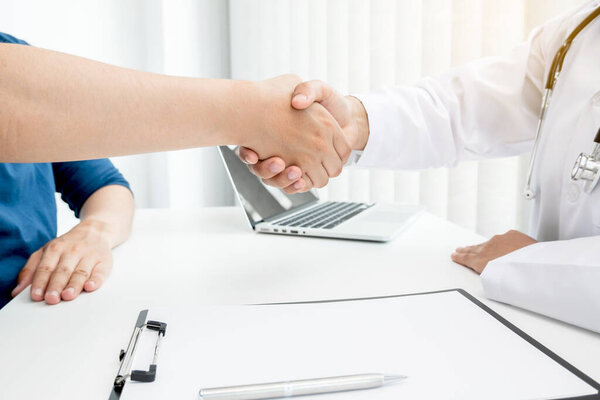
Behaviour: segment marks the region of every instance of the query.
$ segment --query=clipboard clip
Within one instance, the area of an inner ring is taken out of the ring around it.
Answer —
[[[167,324],[163,322],[150,320],[145,323],[139,320],[130,339],[127,349],[120,351],[119,358],[121,364],[114,382],[114,387],[115,391],[120,392],[124,386],[128,378],[132,381],[145,382],[152,382],[156,379],[157,365],[157,361],[161,340],[165,336]],[[144,329],[157,332],[157,338],[154,349],[154,354],[152,362],[149,366],[148,370],[130,370],[140,336]]]

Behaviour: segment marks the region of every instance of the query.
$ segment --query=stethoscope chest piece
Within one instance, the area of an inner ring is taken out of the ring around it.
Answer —
[[[600,128],[594,141],[595,143],[593,150],[591,154],[581,153],[577,158],[571,172],[571,179],[575,181],[582,180],[584,183],[583,191],[590,194],[597,185],[600,178]]]

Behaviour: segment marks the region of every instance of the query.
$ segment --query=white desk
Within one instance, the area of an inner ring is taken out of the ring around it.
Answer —
[[[131,240],[115,251],[115,267],[110,278],[97,293],[83,295],[75,301],[54,306],[31,302],[25,292],[0,311],[0,399],[107,399],[118,365],[118,351],[127,345],[138,312],[144,308],[163,305],[234,304],[347,298],[388,295],[462,287],[481,299],[483,294],[479,276],[451,262],[448,256],[455,247],[482,241],[481,237],[427,213],[393,242],[386,244],[278,236],[252,233],[237,208],[209,208],[190,211],[142,210],[138,212]],[[600,335],[495,302],[485,301],[492,308],[595,380],[600,382]]]

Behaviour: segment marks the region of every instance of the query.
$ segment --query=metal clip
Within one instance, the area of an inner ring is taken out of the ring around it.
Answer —
[[[126,350],[121,350],[119,356],[121,364],[114,382],[114,388],[116,392],[120,392],[124,386],[128,378],[133,381],[146,382],[151,382],[155,380],[157,368],[157,361],[161,340],[165,336],[167,324],[163,322],[155,321],[148,321],[144,323],[147,313],[147,309],[140,314]],[[136,370],[130,371],[137,346],[138,341],[144,329],[155,331],[157,332],[157,338],[154,350],[154,354],[152,362],[147,370]]]

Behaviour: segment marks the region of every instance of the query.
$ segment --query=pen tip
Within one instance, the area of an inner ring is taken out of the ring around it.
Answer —
[[[407,378],[407,376],[401,375],[385,375],[384,378],[384,383],[391,383],[400,381]]]

